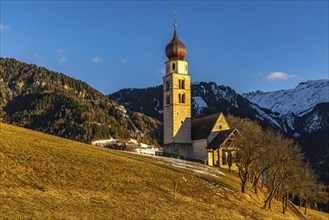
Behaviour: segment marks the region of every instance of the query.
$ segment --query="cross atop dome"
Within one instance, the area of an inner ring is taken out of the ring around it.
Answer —
[[[177,16],[176,15],[176,10],[174,13],[174,17],[173,15],[174,19],[174,30],[176,30],[177,25],[176,20]]]
[[[166,55],[169,59],[184,59],[187,53],[186,47],[178,38],[176,30],[177,25],[176,20],[176,11],[174,14],[174,34],[173,38],[170,43],[166,46],[166,51],[165,49]]]

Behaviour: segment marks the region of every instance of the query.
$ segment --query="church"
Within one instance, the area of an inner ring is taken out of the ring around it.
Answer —
[[[164,135],[163,152],[165,156],[177,157],[183,159],[198,161],[205,163],[211,166],[228,167],[228,163],[232,163],[236,149],[234,145],[234,138],[239,134],[238,130],[230,127],[224,115],[220,113],[192,120],[191,113],[191,77],[188,72],[188,62],[184,59],[187,53],[185,45],[178,39],[175,21],[174,28],[174,34],[173,38],[166,47],[165,52],[168,60],[165,64],[165,75],[163,78],[163,127]]]

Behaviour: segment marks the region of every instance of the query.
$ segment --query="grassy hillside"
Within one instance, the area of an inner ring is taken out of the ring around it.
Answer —
[[[243,194],[239,193],[239,179],[223,170],[221,175],[216,168],[209,168],[202,164],[198,166],[214,171],[215,176],[195,172],[175,166],[169,161],[117,151],[95,147],[85,144],[1,123],[0,124],[0,219],[13,219],[44,218],[57,219],[61,218],[112,219],[206,219],[298,219],[289,209],[286,215],[280,213],[281,206],[280,202],[274,201],[273,210],[267,211],[262,209],[262,194],[256,196],[251,193]]]

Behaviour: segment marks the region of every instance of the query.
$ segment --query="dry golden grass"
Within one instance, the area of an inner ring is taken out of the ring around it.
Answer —
[[[168,163],[164,163],[156,159],[97,147],[1,123],[0,125],[0,219],[115,219],[275,219],[297,219],[290,210],[286,215],[280,213],[281,204],[275,200],[272,210],[262,210],[262,193],[256,196],[252,193],[243,194],[238,191],[240,187],[238,177],[227,172],[225,176],[213,177],[205,175],[200,176],[190,171],[173,167]],[[177,191],[175,196],[174,191],[176,181],[178,181]]]
[[[313,220],[328,220],[329,218],[329,213],[322,212],[314,210],[308,208],[307,211],[306,215],[304,215],[304,210],[305,210],[304,207],[301,207],[300,211],[298,206],[294,206],[299,210],[299,212],[305,216],[306,219]]]

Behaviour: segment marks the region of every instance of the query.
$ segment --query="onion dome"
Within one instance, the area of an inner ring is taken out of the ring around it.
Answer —
[[[170,59],[174,58],[179,59],[184,59],[185,55],[186,57],[187,50],[186,52],[186,47],[178,38],[176,33],[176,29],[175,27],[174,36],[170,43],[166,46],[166,51],[165,49],[166,56]]]

